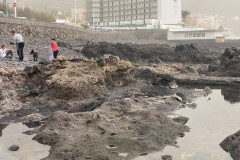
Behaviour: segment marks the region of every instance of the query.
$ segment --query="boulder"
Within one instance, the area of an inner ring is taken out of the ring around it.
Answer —
[[[172,160],[172,156],[169,155],[165,155],[160,158],[163,160]]]
[[[12,145],[9,149],[11,151],[18,151],[19,150],[19,146],[15,144],[16,145]]]
[[[209,73],[210,72],[214,72],[218,70],[218,66],[216,65],[209,65],[208,68]]]
[[[172,120],[178,123],[185,124],[188,122],[189,118],[180,116],[180,117],[175,118]]]
[[[220,65],[217,71],[217,76],[226,77],[239,77],[240,75],[240,49],[238,48],[233,47],[225,49],[225,51],[222,55]]]
[[[97,61],[98,65],[104,67],[102,66],[106,66],[106,60],[103,58],[99,58]]]
[[[48,65],[50,62],[43,58],[39,61],[39,64]]]
[[[234,160],[239,160],[240,158],[240,131],[238,131],[238,132],[230,136],[229,136],[223,140],[220,144],[220,145],[224,151],[225,150],[227,153],[228,151],[233,159]]]
[[[148,81],[149,82],[154,85],[157,85],[158,83],[158,79],[155,73],[150,70],[151,69],[142,68],[140,69],[138,69],[135,74],[135,78],[137,78]]]
[[[190,50],[199,50],[192,44],[186,44],[182,45],[177,45],[175,49],[175,51],[179,51]]]

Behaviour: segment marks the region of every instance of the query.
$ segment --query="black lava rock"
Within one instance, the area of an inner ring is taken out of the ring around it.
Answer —
[[[155,73],[153,72],[149,69],[142,68],[138,70],[137,70],[135,74],[135,78],[137,78],[145,80],[150,82],[151,84],[156,85],[158,84],[158,79]]]
[[[11,151],[15,151],[19,150],[19,146],[17,145],[13,145],[8,149]]]

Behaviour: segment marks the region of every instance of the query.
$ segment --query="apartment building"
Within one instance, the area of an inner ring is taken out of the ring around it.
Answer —
[[[153,29],[164,28],[168,26],[179,24],[181,21],[181,0],[87,0],[88,16],[87,14],[89,24],[93,27],[124,28],[128,28]]]

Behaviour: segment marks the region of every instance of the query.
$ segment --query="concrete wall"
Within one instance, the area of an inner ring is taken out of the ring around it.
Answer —
[[[215,39],[218,32],[214,31],[192,31],[186,32],[188,31],[182,32],[169,31],[168,34],[168,40],[206,40]],[[185,34],[191,34],[192,36],[187,36],[186,38]],[[200,35],[202,36],[197,36],[198,34],[202,34]],[[193,34],[197,35],[195,36],[193,36]],[[204,35],[203,37],[202,35],[203,33]]]

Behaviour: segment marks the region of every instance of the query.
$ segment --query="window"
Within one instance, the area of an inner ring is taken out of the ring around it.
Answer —
[[[205,37],[206,35],[206,33],[185,33],[184,37]]]

